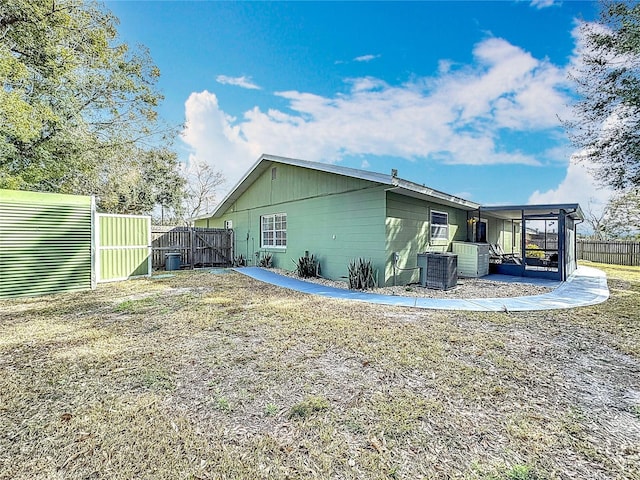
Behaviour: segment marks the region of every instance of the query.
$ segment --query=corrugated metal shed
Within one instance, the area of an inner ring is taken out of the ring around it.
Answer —
[[[92,288],[92,221],[93,201],[92,197],[5,190],[0,190],[0,298],[20,297],[87,289]]]

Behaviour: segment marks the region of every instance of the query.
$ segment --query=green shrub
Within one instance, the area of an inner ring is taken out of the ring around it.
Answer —
[[[247,266],[247,262],[243,255],[242,254],[237,257],[234,257],[232,265],[234,267],[243,267]]]
[[[350,261],[348,268],[348,277],[349,289],[366,290],[376,287],[373,267],[370,260],[365,260],[360,258],[356,261]]]
[[[264,268],[272,268],[272,263],[273,257],[271,253],[264,253],[264,255],[260,258],[258,262],[258,266]]]
[[[533,258],[543,259],[545,256],[545,254],[539,246],[534,244],[527,244],[526,247],[526,257]]]
[[[318,274],[319,265],[318,261],[314,255],[309,256],[309,252],[305,252],[305,256],[299,258],[297,265],[297,273],[299,277],[306,278],[316,277]]]

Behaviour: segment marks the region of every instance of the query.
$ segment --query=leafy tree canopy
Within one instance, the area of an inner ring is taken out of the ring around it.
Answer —
[[[604,0],[602,6],[600,22],[583,24],[581,28],[585,44],[582,56],[582,66],[575,77],[581,100],[574,105],[575,120],[567,123],[570,135],[575,145],[582,150],[580,158],[595,166],[596,176],[602,184],[621,190],[640,185],[640,3],[620,1],[612,2]]]
[[[109,211],[148,213],[156,203],[171,207],[181,204],[184,182],[179,174],[177,158],[170,148],[174,132],[162,125],[158,118],[157,107],[162,98],[156,87],[159,74],[146,49],[140,47],[133,50],[117,39],[117,18],[98,4],[79,0],[3,0],[0,4],[0,160],[0,188],[7,188],[96,195],[100,206]]]

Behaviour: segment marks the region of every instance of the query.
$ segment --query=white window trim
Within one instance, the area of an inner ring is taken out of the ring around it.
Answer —
[[[430,213],[429,223],[430,227],[430,241],[438,241],[440,242],[445,241],[449,242],[449,227],[450,227],[448,218],[449,214],[445,212],[435,210],[431,210]],[[445,226],[444,224],[436,224],[434,225],[433,220],[433,214],[438,214],[445,215],[447,223],[446,223],[446,237],[434,237],[434,226],[437,226],[441,228]]]
[[[260,240],[261,248],[266,249],[274,249],[285,250],[287,247],[287,240],[286,236],[287,228],[278,230],[277,231],[275,227],[276,221],[276,217],[284,217],[287,222],[287,213],[274,213],[276,214],[260,215]],[[265,239],[264,235],[265,231],[263,227],[263,220],[270,217],[273,219],[273,223],[274,227],[273,230],[266,230],[272,232],[273,232],[273,244],[265,244]],[[276,245],[276,232],[285,232],[284,245]]]

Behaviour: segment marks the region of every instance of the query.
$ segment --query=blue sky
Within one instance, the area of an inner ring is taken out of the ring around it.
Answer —
[[[263,152],[387,173],[396,167],[400,177],[485,204],[508,204],[604,201],[610,192],[597,190],[584,167],[569,161],[573,152],[558,119],[569,118],[573,87],[568,75],[577,62],[580,40],[578,23],[595,19],[598,7],[592,2],[538,0],[510,2],[242,2],[106,1],[106,5],[120,20],[119,31],[124,42],[146,45],[162,73],[160,87],[165,97],[160,113],[169,124],[186,124],[177,148],[185,165],[203,160],[226,174],[230,189]]]

